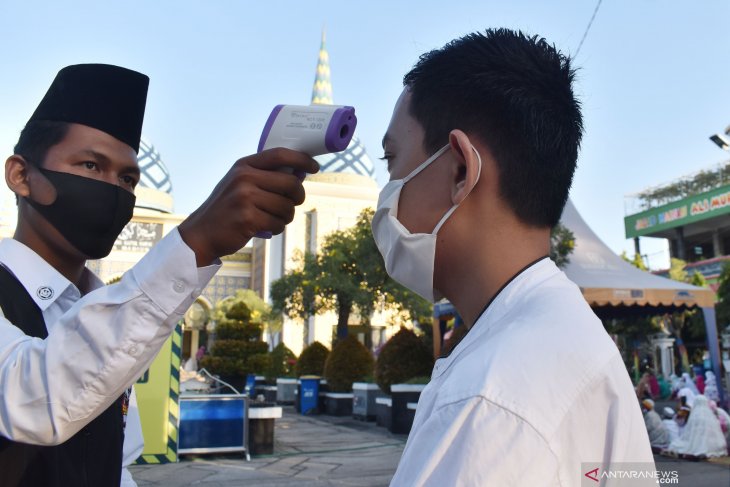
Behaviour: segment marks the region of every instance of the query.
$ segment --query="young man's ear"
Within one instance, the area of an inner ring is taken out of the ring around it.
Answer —
[[[460,204],[472,190],[478,181],[481,171],[481,161],[479,156],[469,138],[463,131],[454,128],[449,135],[449,142],[454,160],[452,179],[452,187],[451,196],[453,205]]]
[[[28,173],[28,163],[21,155],[12,155],[6,160],[5,167],[5,177],[8,188],[16,194],[16,197],[26,197],[30,195],[30,187]]]

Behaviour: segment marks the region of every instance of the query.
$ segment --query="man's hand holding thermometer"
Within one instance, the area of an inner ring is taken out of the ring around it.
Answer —
[[[303,203],[305,196],[302,181],[307,173],[314,174],[320,169],[312,156],[344,150],[350,141],[357,125],[353,107],[319,105],[307,106],[276,106],[265,125],[257,153],[238,160],[216,186],[205,202],[177,227],[182,238],[194,253],[198,266],[207,266],[223,256],[233,254],[242,247],[255,235],[266,237],[283,232],[285,226],[293,220],[295,207]]]

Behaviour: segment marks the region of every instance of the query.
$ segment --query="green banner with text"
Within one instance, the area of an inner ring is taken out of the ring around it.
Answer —
[[[721,215],[730,213],[730,185],[725,185],[714,190],[690,197],[655,208],[624,217],[626,238],[632,238],[640,236],[652,235],[660,231],[687,225]]]

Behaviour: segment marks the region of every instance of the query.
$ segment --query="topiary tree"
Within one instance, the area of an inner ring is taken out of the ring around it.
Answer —
[[[431,353],[424,343],[420,340],[416,334],[409,330],[402,328],[382,347],[375,366],[375,379],[381,390],[389,394],[391,385],[405,382],[416,377],[430,376],[433,368],[433,358]]]
[[[271,336],[281,331],[282,321],[281,313],[273,313],[270,306],[255,292],[249,289],[237,289],[235,294],[218,301],[212,315],[214,320],[217,322],[224,320],[226,314],[231,306],[241,303],[245,304],[250,312],[249,321],[256,323],[261,323],[265,331]]]
[[[221,319],[217,322],[215,330],[215,340],[209,353],[201,359],[200,365],[212,373],[220,375],[226,381],[240,388],[248,373],[263,374],[270,365],[270,359],[268,355],[268,345],[261,340],[262,328],[260,324],[251,322],[251,312],[244,302],[239,301],[234,303],[226,302],[226,310]]]
[[[268,382],[274,382],[279,377],[292,377],[294,373],[294,369],[296,362],[296,356],[282,341],[269,353],[270,363],[265,375]]]
[[[295,368],[295,373],[298,378],[304,375],[310,375],[323,376],[325,364],[330,351],[324,345],[317,341],[316,341],[304,349],[296,363]]]
[[[333,392],[351,392],[353,382],[360,381],[372,374],[374,362],[371,352],[353,336],[348,336],[337,343],[327,358],[324,369],[324,377],[326,378],[329,389]]]

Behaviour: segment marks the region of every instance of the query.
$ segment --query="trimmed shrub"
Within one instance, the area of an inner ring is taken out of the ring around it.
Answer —
[[[248,323],[238,320],[225,320],[216,324],[215,333],[217,339],[226,340],[259,341],[262,333],[262,325],[255,323]]]
[[[375,379],[381,390],[389,394],[391,384],[403,383],[417,377],[430,376],[434,362],[432,355],[428,348],[412,331],[402,328],[382,347],[375,366]]]
[[[324,373],[324,369],[327,358],[330,352],[322,343],[316,341],[305,348],[302,352],[295,366],[295,373],[298,378],[304,375],[311,375],[322,376]]]
[[[249,356],[268,353],[268,345],[264,342],[250,342],[238,340],[224,339],[217,339],[212,346],[210,354],[214,356],[244,359]]]
[[[270,364],[266,372],[266,378],[269,382],[274,381],[279,377],[293,377],[295,362],[296,364],[296,355],[282,342],[277,345],[269,354],[270,360]]]
[[[361,381],[370,374],[372,373],[374,362],[371,352],[353,336],[348,336],[337,343],[328,357],[325,364],[324,375],[331,392],[351,392],[353,382]]]
[[[245,367],[247,375],[249,373],[259,375],[265,375],[266,371],[270,369],[272,360],[268,353],[261,353],[249,356],[245,363]]]
[[[233,378],[245,378],[247,374],[264,374],[270,366],[271,360],[268,355],[268,345],[261,340],[262,329],[261,325],[249,322],[251,313],[246,305],[241,302],[236,302],[228,309],[224,317],[216,325],[214,342],[209,353],[201,359],[200,366],[207,369],[211,373],[220,375],[225,380]]]

